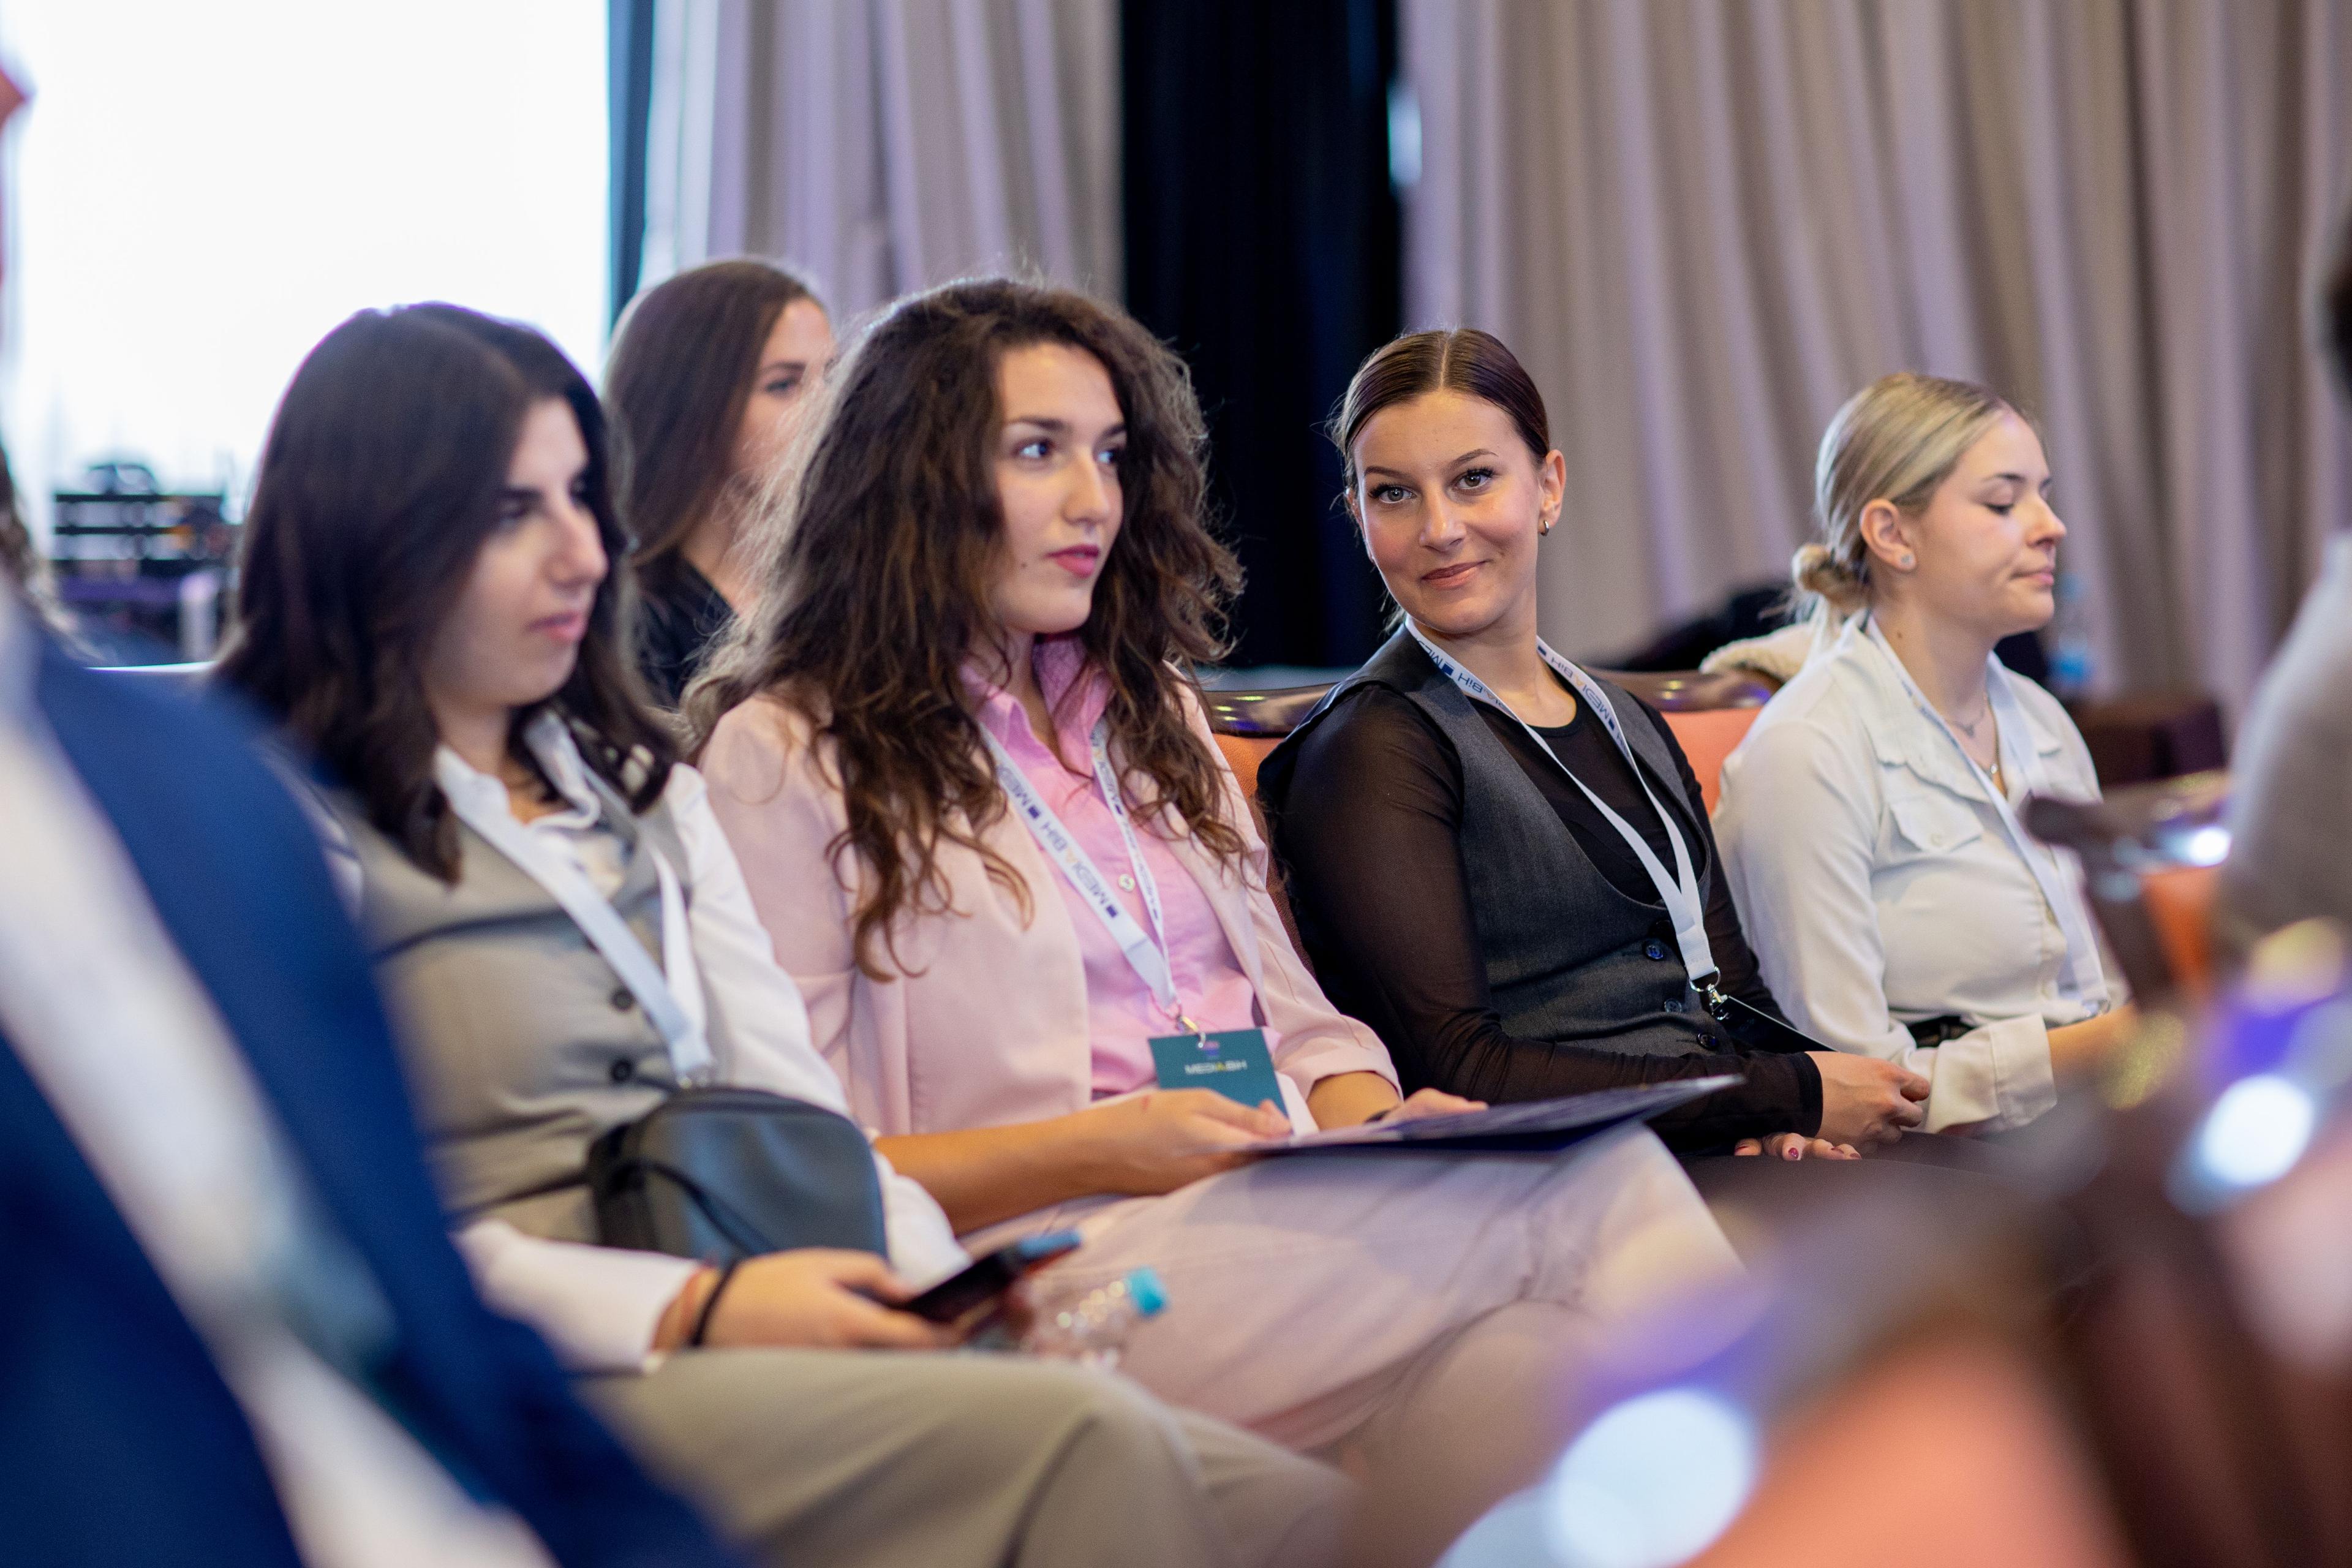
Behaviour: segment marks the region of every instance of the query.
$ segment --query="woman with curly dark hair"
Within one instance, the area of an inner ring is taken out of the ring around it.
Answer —
[[[1554,1161],[1465,1158],[1254,1163],[1245,1146],[1274,1136],[1467,1104],[1431,1092],[1401,1104],[1387,1051],[1368,1030],[1331,1010],[1286,938],[1264,883],[1264,849],[1206,728],[1192,667],[1213,655],[1234,563],[1204,530],[1201,417],[1181,363],[1129,318],[1077,295],[987,279],[952,284],[903,301],[869,328],[835,373],[776,567],[751,627],[688,699],[707,736],[700,762],[779,957],[806,994],[817,1042],[894,1164],[929,1187],[976,1247],[1050,1223],[1081,1227],[1088,1245],[1055,1272],[1076,1289],[1150,1259],[1168,1280],[1170,1308],[1135,1331],[1125,1365],[1157,1392],[1309,1448],[1350,1444],[1412,1472],[1420,1497],[1475,1506],[1523,1475],[1566,1344],[1665,1282],[1731,1266],[1725,1242],[1664,1147],[1639,1129]],[[1242,1079],[1252,1091],[1168,1087]]]

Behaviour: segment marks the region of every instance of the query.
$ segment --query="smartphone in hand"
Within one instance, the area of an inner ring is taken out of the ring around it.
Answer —
[[[964,1269],[899,1305],[900,1309],[938,1323],[959,1322],[977,1309],[992,1303],[1024,1276],[1078,1247],[1082,1239],[1076,1231],[1044,1232],[1013,1242],[978,1259]]]

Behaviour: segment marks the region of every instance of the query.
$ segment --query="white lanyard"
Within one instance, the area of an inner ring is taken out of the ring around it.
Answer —
[[[706,1083],[714,1077],[714,1060],[707,1039],[707,1017],[685,900],[676,871],[657,847],[640,834],[635,848],[652,858],[659,886],[663,924],[664,963],[657,966],[635,932],[572,859],[552,848],[504,809],[493,811],[473,798],[479,776],[446,751],[435,762],[439,783],[456,815],[555,899],[637,999],[664,1040],[677,1080],[682,1088]]]
[[[1095,778],[1117,825],[1152,926],[1149,933],[1121,905],[1097,867],[999,741],[983,727],[983,735],[992,754],[999,782],[1041,848],[1090,907],[1168,1016],[1188,1033],[1202,1032],[1182,1010],[1169,960],[1162,908],[1153,875],[1146,864],[1108,751],[1108,720],[1098,721],[1089,740]]]
[[[1713,1001],[1717,971],[1706,935],[1705,903],[1684,837],[1649,786],[1608,697],[1590,677],[1538,639],[1538,652],[1545,663],[1569,683],[1620,750],[1665,832],[1675,863],[1671,878],[1643,836],[1561,763],[1543,737],[1476,676],[1444,652],[1409,618],[1405,626],[1433,662],[1466,697],[1488,704],[1513,718],[1627,843],[1651,879],[1675,928],[1676,938],[1692,987]]]
[[[1993,805],[2011,843],[2028,868],[2067,942],[2070,959],[2079,963],[2086,960],[2104,985],[2097,942],[2089,926],[2084,905],[2063,882],[2053,850],[2026,831],[2006,795],[1968,752],[1943,716],[1925,696],[1874,621],[1867,626],[1868,639],[1875,643],[1919,711],[1948,738]],[[2015,749],[2023,764],[2024,793],[2032,794],[2042,782],[2027,724],[1996,658],[1988,668],[1987,696],[1999,719],[1998,737],[2014,737],[2019,743]]]

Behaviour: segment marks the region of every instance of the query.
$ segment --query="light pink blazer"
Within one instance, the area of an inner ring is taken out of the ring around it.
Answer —
[[[853,855],[831,864],[826,848],[846,826],[843,798],[830,769],[811,748],[811,725],[782,704],[762,697],[724,716],[699,760],[712,805],[738,855],[758,913],[806,1002],[814,1044],[843,1080],[855,1117],[885,1137],[1044,1120],[1085,1109],[1092,1100],[1088,1010],[1079,938],[1053,879],[1060,875],[1008,811],[984,837],[1030,886],[1029,909],[988,878],[978,854],[943,844],[939,857],[955,912],[901,916],[897,930],[896,979],[877,984],[859,971],[851,953],[851,914],[866,873]],[[1172,847],[1202,889],[1255,990],[1263,1024],[1278,1033],[1275,1064],[1303,1092],[1324,1077],[1367,1069],[1396,1081],[1388,1052],[1370,1029],[1335,1011],[1291,946],[1265,886],[1266,852],[1230,771],[1223,774],[1229,812],[1247,839],[1246,868],[1221,867],[1187,837]],[[1196,703],[1192,722],[1222,765]]]

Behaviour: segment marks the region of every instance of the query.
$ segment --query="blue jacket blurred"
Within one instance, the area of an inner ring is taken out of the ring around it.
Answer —
[[[327,1212],[371,1267],[398,1321],[401,1345],[389,1372],[421,1436],[524,1519],[562,1563],[690,1568],[730,1562],[680,1501],[655,1486],[575,1401],[552,1356],[530,1331],[492,1314],[476,1299],[425,1175],[384,1015],[306,822],[229,719],[126,678],[88,672],[44,647],[37,699],[68,758],[120,836],[163,921],[241,1047]],[[0,1563],[258,1568],[298,1562],[292,1538],[243,1412],[168,1290],[12,1049],[0,1049]]]

